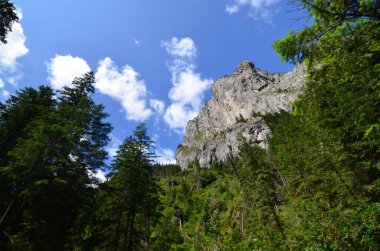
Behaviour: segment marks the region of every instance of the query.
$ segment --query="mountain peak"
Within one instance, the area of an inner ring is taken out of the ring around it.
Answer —
[[[237,74],[241,74],[243,71],[250,70],[254,69],[255,67],[253,63],[251,61],[245,60],[246,61],[242,61],[236,68],[234,73]]]
[[[233,75],[224,77],[216,81],[212,88],[213,96],[205,105],[194,119],[188,122],[185,132],[183,143],[177,150],[176,157],[178,163],[182,169],[187,169],[191,163],[197,162],[202,167],[206,168],[211,166],[213,162],[224,161],[229,154],[237,154],[241,145],[245,142],[249,142],[267,150],[267,142],[271,134],[270,130],[265,121],[262,115],[274,113],[282,111],[291,111],[292,107],[292,102],[298,97],[304,84],[304,72],[301,67],[297,67],[291,72],[283,74],[270,74],[255,67],[251,61],[243,61],[237,67]]]

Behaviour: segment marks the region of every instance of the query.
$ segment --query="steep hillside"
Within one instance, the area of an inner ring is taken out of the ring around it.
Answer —
[[[197,117],[190,121],[187,126],[184,137],[183,144],[177,149],[176,158],[182,169],[187,169],[190,164],[197,160],[201,167],[209,167],[212,162],[225,160],[229,153],[236,154],[242,143],[246,141],[256,144],[265,149],[267,148],[267,140],[270,135],[270,131],[261,115],[278,112],[281,110],[288,111],[292,110],[292,102],[300,93],[304,83],[305,70],[303,66],[297,66],[292,72],[281,74],[272,74],[255,67],[254,64],[248,61],[243,61],[235,70],[233,75],[224,77],[218,80],[212,87],[213,96],[200,111]]]

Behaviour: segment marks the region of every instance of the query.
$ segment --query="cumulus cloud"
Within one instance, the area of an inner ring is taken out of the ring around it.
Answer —
[[[16,71],[17,65],[17,59],[27,54],[29,50],[28,49],[25,44],[26,38],[24,34],[23,29],[20,23],[15,22],[12,26],[12,31],[8,34],[7,38],[8,44],[0,44],[0,72],[8,72],[12,73],[12,72]],[[20,21],[22,18],[22,13],[18,10],[17,14]]]
[[[74,57],[70,55],[55,55],[55,57],[50,60],[47,64],[47,68],[49,76],[48,75],[48,80],[51,84],[54,89],[60,89],[65,86],[71,86],[72,82],[75,77],[81,77],[85,73],[91,71],[90,67],[84,59],[78,57]]]
[[[192,39],[187,37],[180,39],[175,37],[170,40],[162,42],[162,46],[171,57],[168,67],[172,76],[171,80],[173,86],[169,93],[169,97],[172,102],[165,112],[164,117],[165,122],[171,127],[169,128],[182,133],[188,121],[196,116],[202,104],[204,97],[204,93],[209,87],[213,80],[202,78],[200,74],[195,71],[196,66],[195,62],[197,51],[196,45]]]
[[[99,62],[99,66],[95,75],[96,81],[95,86],[100,92],[109,96],[119,101],[125,110],[127,119],[138,121],[144,121],[152,115],[152,111],[146,104],[147,89],[144,81],[138,78],[138,74],[131,66],[127,65],[119,72],[118,68],[110,58],[105,58]]]
[[[240,11],[245,6],[249,7],[250,11],[250,12],[249,16],[254,19],[257,20],[269,21],[277,12],[275,8],[275,4],[276,4],[282,0],[233,0],[232,4],[226,6],[226,12],[230,14],[234,14]]]
[[[144,81],[140,79],[138,73],[129,65],[124,66],[120,71],[116,65],[111,59],[107,57],[100,61],[95,76],[96,82],[94,86],[102,93],[111,97],[120,102],[126,114],[127,120],[144,121],[152,115],[152,108],[157,112],[162,112],[164,105],[162,101],[152,99],[150,103],[151,108],[149,108],[146,99],[148,92]],[[51,83],[52,87],[56,89],[60,89],[65,86],[70,86],[75,77],[80,77],[85,73],[91,71],[90,67],[84,59],[78,57],[74,57],[70,55],[57,55],[47,63],[48,79]]]

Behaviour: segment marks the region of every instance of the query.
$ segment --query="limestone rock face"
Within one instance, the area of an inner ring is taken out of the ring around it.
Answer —
[[[177,163],[185,170],[190,164],[198,160],[200,166],[206,168],[210,166],[214,161],[224,161],[229,153],[236,154],[243,142],[249,142],[257,145],[265,149],[268,147],[267,142],[271,134],[269,129],[264,120],[260,115],[279,112],[280,110],[291,111],[292,107],[292,101],[295,100],[302,90],[305,80],[305,68],[301,65],[297,66],[292,72],[280,74],[271,74],[257,68],[249,61],[243,61],[235,70],[234,74],[230,76],[226,76],[218,80],[211,87],[213,95],[211,99],[207,101],[205,105],[194,119],[188,122],[185,132],[183,143],[177,150],[176,155]]]

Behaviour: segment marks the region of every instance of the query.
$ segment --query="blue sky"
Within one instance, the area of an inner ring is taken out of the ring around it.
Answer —
[[[62,1],[40,0],[14,0],[21,17],[20,23],[14,24],[13,31],[9,36],[7,45],[0,45],[0,100],[4,100],[18,89],[31,86],[50,85],[56,89],[70,84],[72,78],[90,70],[96,73],[96,88],[95,101],[105,105],[114,129],[110,136],[112,140],[107,148],[110,154],[114,153],[121,141],[142,121],[148,125],[150,135],[156,140],[158,154],[162,156],[160,162],[173,162],[176,146],[181,143],[186,122],[195,116],[204,103],[211,95],[209,86],[220,77],[233,73],[234,68],[243,60],[251,60],[258,67],[271,72],[283,72],[291,70],[293,66],[280,61],[280,57],[270,48],[274,41],[287,35],[290,30],[302,28],[305,22],[297,20],[301,13],[290,11],[294,8],[285,0],[102,0],[66,0]]]

